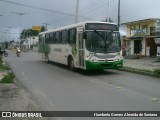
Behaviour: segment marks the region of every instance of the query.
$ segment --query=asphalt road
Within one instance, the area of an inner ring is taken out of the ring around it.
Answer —
[[[44,110],[59,111],[160,111],[160,79],[152,77],[135,74],[116,70],[106,70],[103,72],[87,72],[79,70],[76,72],[69,71],[66,66],[61,65],[53,63],[52,64],[48,64],[43,61],[38,53],[30,52],[26,53],[22,53],[20,57],[16,57],[15,52],[9,51],[9,57],[5,58],[7,62],[11,67],[17,78],[28,91],[32,94],[34,99],[41,105]],[[158,120],[158,118],[137,118],[135,119],[148,120]],[[121,120],[136,120],[133,118],[124,118]],[[106,119],[107,120],[112,118],[98,118],[97,120]],[[73,118],[66,118],[69,120],[78,120]],[[118,120],[121,118],[114,118]],[[62,120],[65,118],[59,118]],[[87,120],[91,120],[88,117]],[[80,118],[85,120],[85,118]]]

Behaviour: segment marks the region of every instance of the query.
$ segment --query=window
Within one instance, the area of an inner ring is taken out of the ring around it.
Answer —
[[[54,42],[54,33],[50,33],[49,36],[50,36],[49,41],[50,44],[53,44]]]
[[[142,25],[142,29],[145,34],[148,34],[148,25]]]
[[[133,26],[131,27],[130,28],[130,35],[133,36],[135,31],[135,27]]]
[[[55,33],[57,35],[55,35],[57,43],[61,43],[61,32],[59,31]]]
[[[68,43],[68,31],[67,30],[63,30],[62,33],[62,44],[64,44]]]
[[[53,40],[52,38],[53,42],[52,40],[53,44],[59,43],[58,42],[56,38],[56,34],[54,33],[53,33]]]
[[[39,44],[42,44],[43,43],[42,39],[42,35],[39,35]]]
[[[69,32],[69,43],[72,44],[76,44],[76,29],[74,28],[72,29],[70,29]]]
[[[45,36],[45,43],[49,43],[49,39],[50,39],[49,33],[48,32]]]

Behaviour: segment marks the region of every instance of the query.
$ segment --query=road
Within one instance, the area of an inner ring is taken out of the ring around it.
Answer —
[[[17,78],[28,91],[34,96],[33,98],[41,105],[44,110],[59,111],[160,111],[160,79],[152,77],[140,75],[135,74],[116,70],[106,70],[103,72],[87,72],[79,70],[77,72],[73,72],[67,69],[67,67],[65,66],[53,63],[52,64],[48,64],[43,61],[38,53],[30,52],[26,53],[22,53],[20,57],[16,57],[15,52],[9,51],[9,57],[5,58],[7,62],[11,67]],[[158,119],[156,118],[140,118],[144,120]],[[120,118],[116,119],[119,120]]]

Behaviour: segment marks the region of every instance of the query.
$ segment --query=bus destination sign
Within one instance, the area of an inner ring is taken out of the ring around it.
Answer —
[[[87,30],[105,30],[118,31],[118,26],[113,24],[99,23],[86,23],[85,28]]]

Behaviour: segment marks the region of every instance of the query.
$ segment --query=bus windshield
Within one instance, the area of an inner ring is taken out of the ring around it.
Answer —
[[[86,31],[86,49],[91,52],[102,53],[111,53],[120,52],[121,48],[120,40],[120,36],[119,32],[107,31],[99,31],[93,30],[95,31]]]

